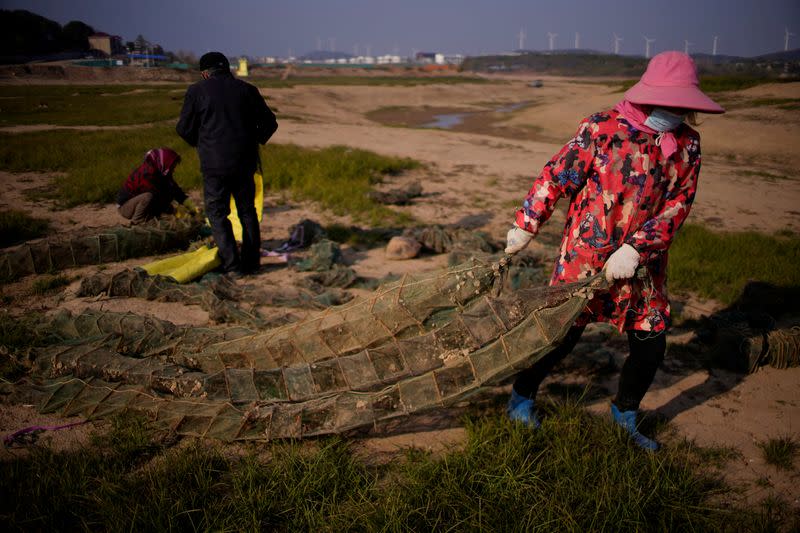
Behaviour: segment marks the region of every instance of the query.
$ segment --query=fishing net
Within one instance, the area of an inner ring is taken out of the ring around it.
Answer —
[[[606,281],[598,275],[574,284],[524,289],[511,293],[498,293],[507,264],[475,261],[431,275],[410,276],[382,287],[368,297],[322,311],[305,320],[266,330],[246,328],[188,328],[131,314],[87,313],[76,316],[61,314],[42,327],[51,334],[50,345],[37,351],[34,361],[33,381],[26,385],[40,396],[42,411],[97,419],[127,410],[144,412],[159,426],[181,434],[214,437],[225,441],[309,436],[340,432],[459,401],[484,385],[499,383],[538,360],[562,339],[595,291],[604,289]]]
[[[407,205],[415,198],[422,196],[423,192],[422,185],[418,181],[410,184],[405,187],[393,189],[386,191],[371,191],[366,195],[375,202],[388,205]]]
[[[77,266],[115,262],[131,258],[158,254],[177,249],[185,249],[197,236],[203,223],[198,217],[179,218],[165,217],[141,225],[112,227],[88,234],[84,233],[67,234],[52,238],[27,243],[0,252],[0,281],[11,281],[27,275],[53,272]]]
[[[151,276],[139,269],[126,269],[113,274],[101,272],[83,279],[77,296],[88,297],[102,294],[112,297],[136,297],[145,299],[198,305],[209,312],[210,318],[218,322],[235,322],[262,328],[271,324],[254,309],[259,306],[320,309],[345,303],[353,297],[343,290],[320,288],[315,292],[292,286],[262,286],[238,285],[228,277],[208,275],[199,283],[182,284],[161,275]]]
[[[467,230],[462,228],[449,228],[437,225],[408,229],[403,232],[403,236],[412,238],[421,243],[424,249],[436,253],[447,253],[457,251],[464,251],[474,253],[478,251],[488,254],[495,252],[498,248],[486,233]]]
[[[711,361],[725,368],[743,373],[751,373],[766,365],[781,369],[800,366],[800,308],[798,304],[800,293],[796,287],[780,287],[764,282],[754,281],[747,284],[738,298],[731,306],[710,316],[699,330],[696,340],[704,346]]]

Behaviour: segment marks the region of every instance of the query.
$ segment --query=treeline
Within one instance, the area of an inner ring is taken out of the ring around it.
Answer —
[[[483,72],[534,72],[574,77],[587,76],[608,76],[637,78],[643,73],[647,65],[648,60],[640,56],[626,56],[597,53],[556,52],[552,53],[530,52],[518,54],[467,57],[460,68],[464,71]],[[754,77],[797,77],[800,73],[800,60],[796,51],[791,51],[752,58],[746,58],[727,56],[693,55],[700,75],[744,75]]]
[[[646,67],[646,60],[642,58],[614,55],[586,54],[571,53],[567,54],[555,53],[525,53],[517,55],[499,55],[470,57],[466,58],[462,64],[462,70],[469,71],[499,72],[530,71],[567,76],[610,76],[639,77]]]
[[[0,53],[4,56],[41,56],[55,54],[61,52],[86,52],[90,50],[88,37],[96,33],[94,28],[80,21],[71,21],[62,26],[57,22],[25,10],[0,10]]]
[[[100,32],[91,26],[81,21],[71,21],[64,25],[26,10],[0,10],[0,64],[25,63],[33,61],[75,59],[91,55],[105,58],[105,53],[91,49],[89,37]],[[190,51],[181,51],[173,52],[165,51],[160,45],[150,42],[140,34],[133,40],[117,44],[118,48],[112,51],[112,55],[131,53],[143,53],[166,56],[170,62],[181,62],[193,65],[197,63],[197,57]]]

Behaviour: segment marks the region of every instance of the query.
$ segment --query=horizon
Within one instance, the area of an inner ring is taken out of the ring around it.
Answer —
[[[63,24],[78,19],[97,30],[132,41],[139,35],[171,52],[188,51],[198,55],[215,49],[229,56],[274,57],[300,56],[317,51],[354,55],[387,55],[413,56],[417,52],[436,52],[469,56],[502,54],[519,51],[559,53],[580,50],[614,54],[614,35],[619,36],[619,56],[645,57],[646,37],[651,39],[651,56],[665,50],[687,50],[691,54],[712,54],[715,35],[718,56],[754,57],[784,51],[787,36],[790,51],[800,49],[800,1],[774,0],[770,2],[707,0],[698,14],[695,1],[675,0],[668,5],[619,0],[603,6],[588,0],[577,0],[567,5],[551,0],[544,1],[500,0],[491,3],[480,0],[440,0],[429,4],[418,0],[406,0],[401,9],[386,0],[340,0],[334,3],[317,0],[276,1],[269,6],[255,0],[237,0],[222,8],[208,0],[198,0],[190,7],[173,0],[142,0],[136,4],[122,4],[108,10],[108,1],[82,0],[66,3],[56,0],[3,0],[3,10],[23,9]]]

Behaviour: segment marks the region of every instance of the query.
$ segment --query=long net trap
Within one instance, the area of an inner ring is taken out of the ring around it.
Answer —
[[[64,311],[40,326],[50,337],[50,344],[34,351],[31,377],[13,386],[16,391],[39,400],[41,412],[98,419],[129,410],[146,414],[156,425],[179,434],[212,437],[228,441],[302,437],[341,432],[460,401],[484,385],[495,384],[530,366],[560,341],[596,291],[607,286],[602,274],[573,284],[498,292],[508,261],[504,259],[496,263],[474,260],[434,274],[406,276],[350,303],[320,310],[303,321],[267,329],[245,326],[205,328],[179,327],[169,322],[128,313],[87,312],[74,316]]]
[[[165,217],[161,219],[134,226],[119,226],[97,230],[83,230],[82,232],[28,242],[12,248],[0,250],[0,281],[11,281],[32,274],[39,274],[62,270],[73,267],[119,261],[131,258],[158,254],[177,249],[185,249],[197,236],[203,223],[199,217],[189,217],[183,218]]]

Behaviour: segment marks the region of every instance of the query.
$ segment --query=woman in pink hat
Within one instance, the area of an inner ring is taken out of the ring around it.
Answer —
[[[607,321],[628,334],[630,352],[621,371],[617,394],[610,407],[615,421],[622,426],[640,448],[656,450],[659,444],[638,432],[636,418],[638,408],[664,356],[670,313],[666,290],[667,251],[675,235],[688,214],[694,198],[700,167],[700,135],[685,122],[697,112],[721,113],[725,110],[700,91],[694,61],[685,53],[670,51],[653,56],[641,80],[626,92],[623,100],[613,108],[583,119],[574,137],[547,163],[529,191],[507,237],[506,253],[514,254],[529,244],[550,216],[559,197],[568,197],[570,202],[559,255],[550,281],[551,285],[573,282],[604,270],[611,289],[595,297],[556,350],[516,377],[508,407],[509,416],[534,428],[539,426],[534,397],[542,380],[574,347],[588,322]],[[650,279],[646,282],[633,275],[639,266],[645,267]]]

